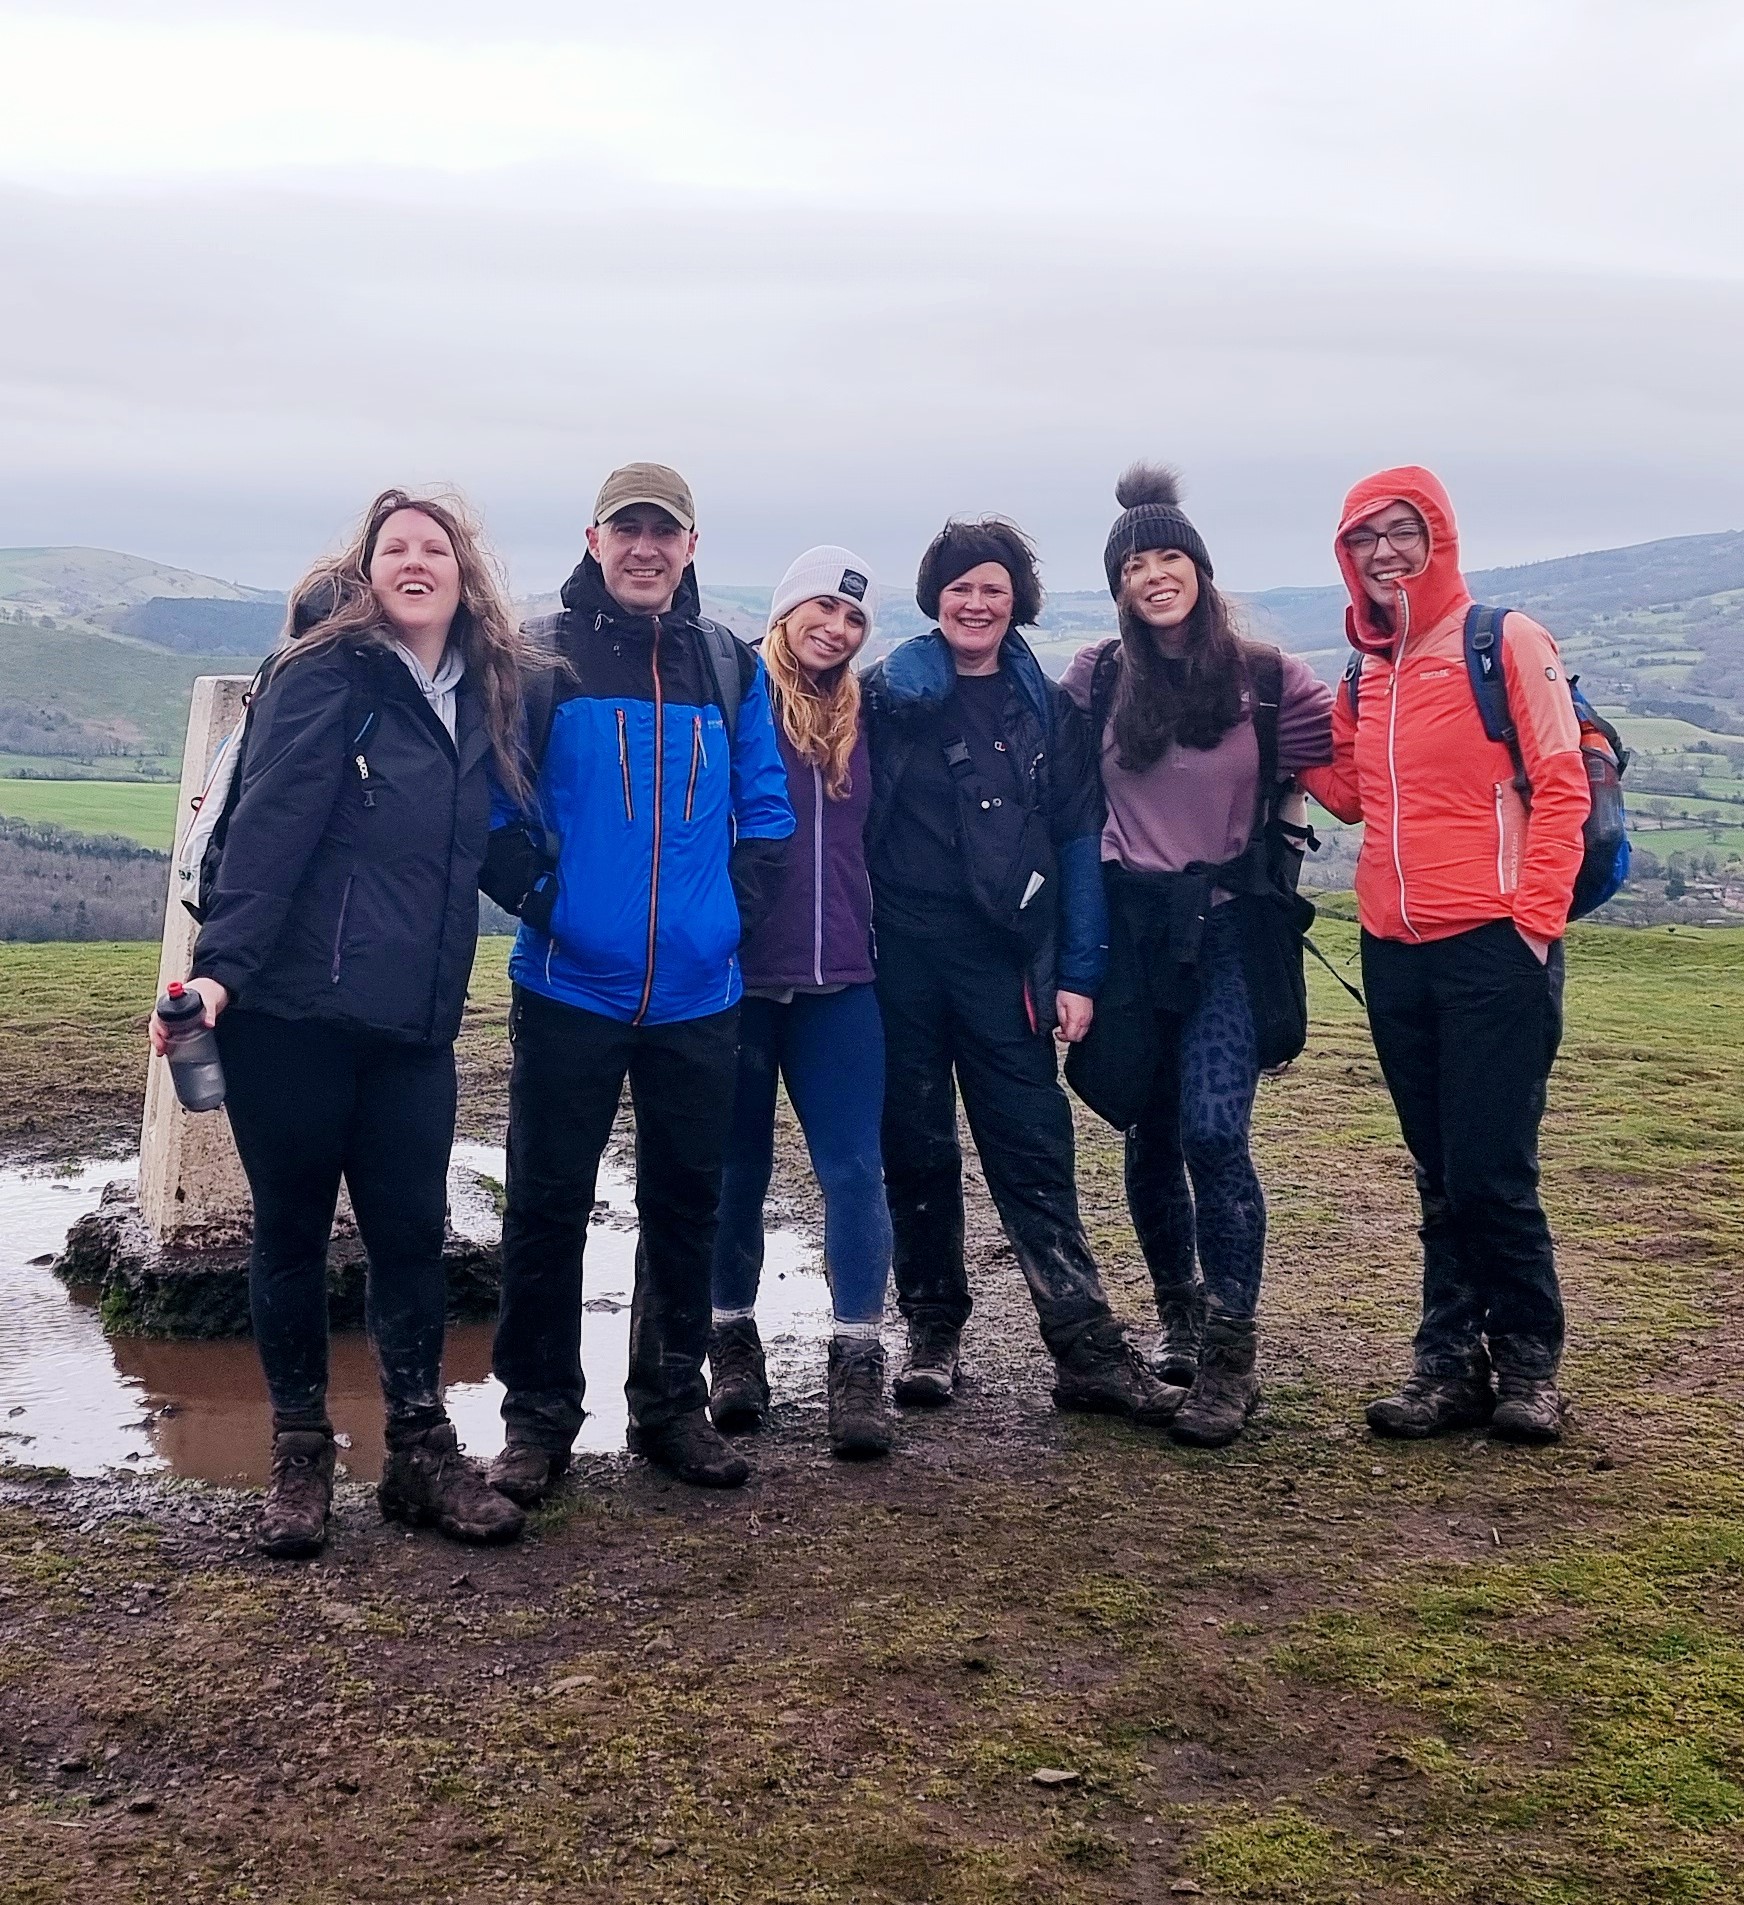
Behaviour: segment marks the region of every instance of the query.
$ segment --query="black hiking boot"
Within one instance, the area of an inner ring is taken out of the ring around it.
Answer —
[[[304,1559],[318,1554],[326,1542],[337,1446],[330,1430],[293,1430],[276,1433],[273,1439],[270,1481],[256,1538],[258,1549],[274,1557]]]
[[[489,1484],[484,1464],[462,1453],[453,1424],[445,1421],[428,1429],[404,1445],[389,1448],[377,1495],[382,1517],[411,1526],[434,1525],[442,1534],[456,1541],[486,1545],[513,1541],[523,1532],[526,1516],[521,1508]]]
[[[1490,1421],[1496,1405],[1486,1360],[1482,1367],[1459,1375],[1413,1371],[1396,1395],[1371,1401],[1365,1412],[1368,1424],[1376,1434],[1392,1438],[1421,1439],[1481,1426]]]
[[[1553,1378],[1503,1372],[1498,1379],[1499,1395],[1489,1427],[1494,1438],[1515,1443],[1546,1444],[1559,1441],[1567,1406]]]
[[[938,1407],[950,1401],[959,1375],[960,1329],[939,1322],[910,1322],[907,1354],[892,1389],[895,1401],[904,1406]]]
[[[1166,1385],[1190,1387],[1197,1373],[1205,1319],[1204,1286],[1196,1284],[1157,1297],[1160,1331],[1148,1360],[1153,1373]]]
[[[847,1458],[887,1455],[894,1441],[894,1427],[884,1388],[886,1361],[882,1344],[875,1339],[834,1337],[828,1351],[828,1393],[829,1435],[833,1453]]]
[[[722,1324],[712,1331],[707,1350],[711,1381],[708,1410],[716,1428],[725,1433],[756,1429],[764,1424],[771,1404],[764,1353],[755,1319],[745,1318]]]
[[[512,1441],[489,1464],[486,1481],[493,1490],[523,1508],[536,1507],[551,1494],[570,1465],[570,1451],[548,1449],[530,1442]]]
[[[714,1428],[704,1410],[699,1408],[671,1422],[648,1429],[633,1422],[629,1428],[628,1447],[655,1465],[694,1486],[726,1489],[740,1486],[750,1477],[749,1465]]]
[[[1063,1411],[1118,1415],[1148,1427],[1168,1423],[1182,1404],[1187,1389],[1162,1383],[1112,1318],[1084,1329],[1055,1360],[1056,1379],[1052,1394],[1055,1407]]]
[[[1256,1325],[1253,1317],[1239,1318],[1213,1311],[1207,1317],[1198,1374],[1170,1427],[1176,1441],[1198,1447],[1221,1447],[1237,1439],[1259,1400],[1259,1386],[1255,1375]]]

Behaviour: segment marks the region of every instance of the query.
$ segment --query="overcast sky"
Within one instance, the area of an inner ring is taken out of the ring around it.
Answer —
[[[1466,0],[1456,9],[1291,0],[860,0],[674,0],[635,9],[576,0],[297,0],[0,1],[0,545],[89,542],[283,587],[382,484],[453,480],[478,501],[523,590],[551,587],[575,554],[599,479],[614,462],[648,456],[678,464],[698,494],[705,580],[770,581],[810,541],[846,541],[901,587],[925,538],[948,512],[1003,511],[1035,532],[1055,587],[1097,586],[1115,472],[1136,454],[1176,460],[1222,579],[1242,588],[1333,580],[1328,535],[1344,488],[1383,462],[1428,462],[1453,488],[1471,567],[1744,523],[1744,9],[1734,0]]]

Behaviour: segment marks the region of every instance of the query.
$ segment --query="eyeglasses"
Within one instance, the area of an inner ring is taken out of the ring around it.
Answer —
[[[1354,555],[1365,555],[1375,550],[1383,540],[1397,553],[1408,553],[1421,548],[1427,540],[1427,533],[1423,525],[1413,522],[1402,522],[1380,531],[1367,528],[1358,528],[1347,533],[1343,538],[1344,546]]]

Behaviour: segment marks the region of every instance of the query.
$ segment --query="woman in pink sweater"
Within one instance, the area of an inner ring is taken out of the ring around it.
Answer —
[[[1181,509],[1174,473],[1138,464],[1116,487],[1123,510],[1105,546],[1105,572],[1119,611],[1120,637],[1082,650],[1062,684],[1096,728],[1107,807],[1101,854],[1111,907],[1111,971],[1124,965],[1137,998],[1119,1032],[1127,1054],[1141,1046],[1149,1075],[1142,1108],[1126,1130],[1125,1178],[1129,1207],[1153,1281],[1162,1329],[1154,1361],[1164,1380],[1192,1386],[1171,1424],[1176,1439],[1208,1447],[1237,1437],[1256,1401],[1255,1316],[1264,1260],[1266,1204],[1250,1155],[1249,1128],[1261,1062],[1231,888],[1248,878],[1268,820],[1296,772],[1331,760],[1331,691],[1297,658],[1242,639],[1218,590],[1205,542]]]

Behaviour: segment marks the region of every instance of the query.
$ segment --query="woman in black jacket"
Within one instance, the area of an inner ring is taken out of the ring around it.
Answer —
[[[249,1290],[255,1335],[273,1405],[273,1464],[258,1542],[277,1556],[312,1556],[325,1541],[336,1449],[328,1414],[327,1247],[342,1175],[369,1255],[367,1321],[387,1404],[387,1463],[377,1495],[384,1515],[475,1542],[514,1539],[525,1518],[460,1451],[442,1402],[446,1180],[456,1106],[454,1052],[477,936],[476,881],[490,822],[489,762],[514,786],[520,718],[520,641],[476,529],[462,505],[388,490],[374,501],[345,553],[317,565],[293,594],[292,625],[249,712],[236,800],[189,978],[216,1029],[227,1079],[227,1112],[255,1203]],[[152,1019],[153,1048],[164,1050],[163,1026]]]

